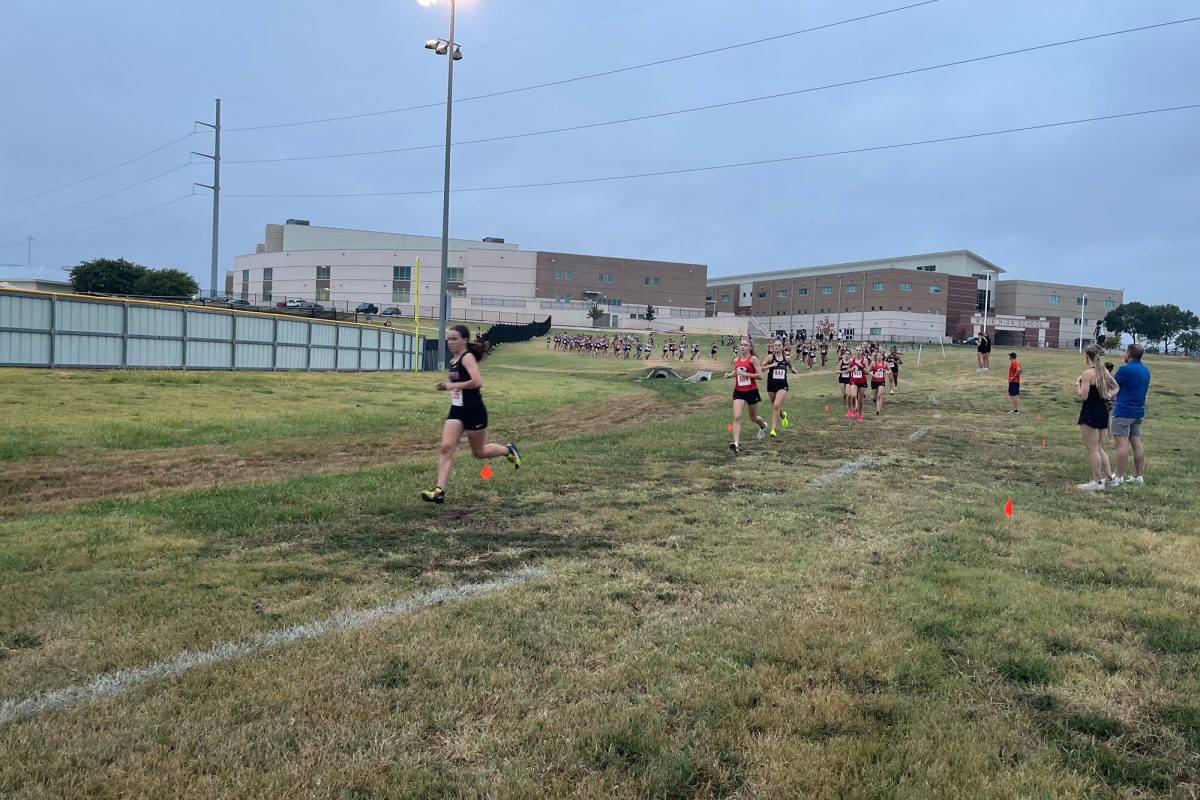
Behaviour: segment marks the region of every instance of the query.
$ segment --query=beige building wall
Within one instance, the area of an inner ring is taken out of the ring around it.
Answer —
[[[1004,315],[1055,318],[1059,320],[1057,342],[1049,342],[1048,346],[1069,347],[1077,346],[1080,335],[1081,318],[1084,341],[1090,341],[1097,321],[1102,320],[1107,313],[1123,303],[1123,290],[1058,283],[1013,279],[999,282],[996,287],[995,315]],[[1082,303],[1086,294],[1086,308]]]

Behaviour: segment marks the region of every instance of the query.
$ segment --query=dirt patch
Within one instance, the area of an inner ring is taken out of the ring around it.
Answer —
[[[33,511],[56,510],[95,500],[169,493],[262,480],[274,480],[288,475],[344,473],[390,464],[430,459],[438,446],[438,426],[432,421],[419,429],[386,435],[293,438],[252,443],[246,447],[209,445],[193,447],[119,451],[93,451],[70,456],[50,456],[19,462],[0,463],[0,518],[13,517]],[[638,395],[636,402],[621,398],[557,409],[551,414],[525,419],[498,420],[497,436],[514,435],[522,439],[546,441],[602,430],[612,430],[670,418],[709,407],[724,396],[709,395],[682,402],[647,391]]]

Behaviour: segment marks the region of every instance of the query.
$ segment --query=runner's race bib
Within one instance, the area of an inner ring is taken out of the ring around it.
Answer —
[[[856,378],[860,378],[863,374],[861,368],[856,367],[851,370],[851,377]]]
[[[738,372],[736,376],[736,384],[738,388],[749,387],[752,382],[745,372],[745,368],[738,368]]]
[[[787,373],[785,368],[778,368],[773,371],[773,376],[775,380],[786,380]]]
[[[463,407],[463,399],[461,391],[457,389],[453,389],[451,392],[451,405],[455,407]]]

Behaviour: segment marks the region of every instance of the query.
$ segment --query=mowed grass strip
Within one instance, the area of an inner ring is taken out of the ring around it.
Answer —
[[[83,513],[34,515],[0,535],[27,548],[20,563],[3,562],[5,635],[26,642],[0,664],[8,696],[86,678],[105,665],[139,664],[179,649],[449,582],[465,581],[524,564],[550,566],[554,576],[538,584],[186,676],[98,704],[10,725],[0,747],[0,792],[20,796],[103,794],[170,795],[173,787],[246,796],[716,796],[1065,797],[1168,795],[1197,780],[1196,496],[1170,477],[1196,472],[1196,451],[1182,447],[1198,404],[1184,397],[1147,427],[1151,480],[1143,489],[1084,496],[1070,485],[1087,475],[1070,405],[1031,379],[1027,411],[1044,399],[1043,420],[1004,418],[1000,381],[940,358],[902,371],[901,390],[881,420],[855,425],[822,410],[835,388],[831,375],[796,380],[792,425],[781,442],[748,442],[746,456],[728,455],[725,404],[622,429],[569,435],[527,448],[528,467],[485,481],[457,476],[449,505],[437,510],[412,502],[432,465],[406,465],[93,506]],[[1037,353],[1024,360],[1028,371],[1073,386],[1076,358]],[[679,403],[729,390],[726,382],[711,386],[652,385],[649,389]],[[821,488],[808,481],[864,454],[876,463]],[[1150,364],[1166,388],[1186,384],[1192,367]],[[99,519],[110,533],[92,542],[79,538]],[[1011,495],[1018,514],[1010,521],[999,510]],[[61,581],[36,597],[35,580]]]

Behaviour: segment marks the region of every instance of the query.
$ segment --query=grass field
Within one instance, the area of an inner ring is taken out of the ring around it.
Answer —
[[[0,392],[7,421],[0,434],[0,719],[5,703],[171,659],[180,653],[538,566],[544,577],[143,683],[108,697],[0,721],[0,798],[94,797],[1183,798],[1200,794],[1200,371],[1194,362],[1150,358],[1147,485],[1091,495],[1073,488],[1090,475],[1076,425],[1078,354],[1026,351],[1023,415],[1008,416],[1003,357],[990,373],[975,373],[973,351],[910,353],[881,419],[843,420],[832,372],[801,374],[788,401],[793,423],[776,443],[743,436],[743,456],[728,452],[729,383],[637,382],[647,365],[553,353],[540,342],[504,347],[483,365],[494,439],[518,439],[526,465],[518,472],[498,460],[491,480],[461,451],[443,508],[420,503],[417,494],[432,483],[445,395],[430,390],[438,375],[4,371]],[[835,479],[831,474],[856,458],[863,468]]]

